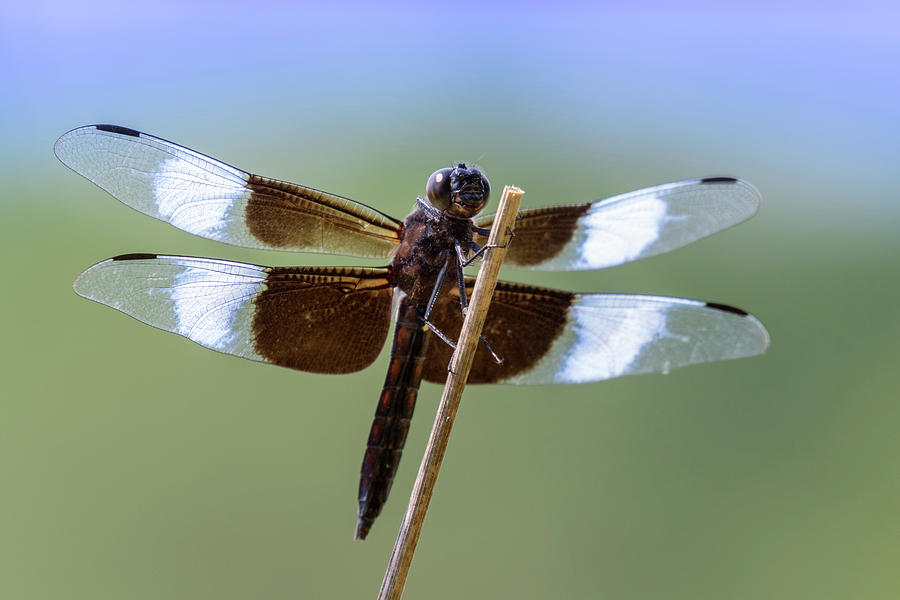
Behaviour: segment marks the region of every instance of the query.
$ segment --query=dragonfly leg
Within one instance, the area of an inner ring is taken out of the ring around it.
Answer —
[[[456,247],[457,251],[458,262],[456,272],[460,304],[463,318],[464,320],[467,312],[468,305],[464,271],[462,270],[463,265],[464,267],[461,246],[457,243]]]
[[[509,230],[509,240],[504,244],[486,244],[485,246],[481,246],[473,240],[468,241],[471,250],[475,253],[466,259],[465,253],[460,244],[456,245],[457,254],[460,260],[460,266],[464,267],[467,266],[482,255],[488,248],[507,248],[514,236],[514,232]]]
[[[455,351],[458,345],[433,324],[430,318],[434,308],[438,296],[443,286],[451,258],[448,254],[447,259],[438,274],[434,288],[430,297],[424,314],[422,318],[423,322],[443,341],[447,344]],[[465,283],[464,274],[461,267],[457,266],[457,282],[459,287],[461,311],[464,320],[466,313],[468,304]],[[488,350],[497,364],[502,364],[503,360],[494,351],[484,336],[479,336],[481,341]]]
[[[443,341],[455,350],[457,346],[452,340],[431,322],[430,317],[432,313],[438,296],[443,286],[446,277],[446,273],[451,259],[449,254],[444,264],[439,272],[432,292],[430,297],[424,314],[422,318],[423,322]]]
[[[428,202],[421,197],[417,197],[417,205],[421,208],[433,218],[440,219],[443,217],[442,213]]]
[[[465,319],[468,307],[467,294],[463,269],[464,263],[463,252],[460,244],[458,242],[456,246],[458,262],[456,272],[462,316],[463,320]],[[503,360],[494,351],[485,337],[480,334],[479,339],[485,346],[490,353],[497,364],[502,364]],[[485,248],[481,248],[482,252]]]
[[[446,274],[450,261],[450,257],[448,256],[439,272],[425,311],[424,320],[428,322],[441,289],[442,289]]]
[[[490,228],[484,228],[473,225],[473,232],[485,237],[489,237],[491,230]],[[510,237],[514,237],[515,234],[514,231],[509,231],[507,232]],[[517,213],[516,220],[518,220],[522,215]]]

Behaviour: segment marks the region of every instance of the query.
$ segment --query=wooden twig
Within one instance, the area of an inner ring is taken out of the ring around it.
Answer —
[[[506,248],[488,247],[478,275],[457,346],[451,359],[448,376],[432,430],[412,492],[409,504],[399,531],[378,597],[379,600],[398,600],[401,596],[434,487],[447,445],[464,386],[472,364]],[[505,186],[488,241],[489,247],[508,243],[523,191],[513,186]]]

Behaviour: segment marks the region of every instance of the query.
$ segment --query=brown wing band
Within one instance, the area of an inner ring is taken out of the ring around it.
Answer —
[[[245,214],[247,226],[252,235],[264,244],[277,248],[293,248],[314,251],[336,251],[342,253],[364,244],[379,246],[381,251],[364,254],[387,256],[399,242],[401,222],[365,205],[315,189],[250,174],[247,187],[252,193],[246,205]]]
[[[575,298],[574,293],[501,281],[497,285],[485,323],[483,334],[496,353],[504,360],[498,365],[483,346],[478,347],[467,383],[495,383],[527,371],[535,366],[550,350],[553,343],[562,333],[566,326],[568,311]],[[436,304],[432,319],[437,327],[456,340],[462,324],[457,294],[447,292]],[[425,366],[423,377],[428,382],[445,383],[452,350],[445,344],[432,344]],[[470,292],[474,281],[467,277],[467,284]]]
[[[286,267],[267,269],[266,289],[256,298],[252,324],[253,340],[256,352],[274,364],[317,373],[346,373],[360,370],[373,362],[383,346],[389,328],[392,288],[385,269],[319,268]]]
[[[558,206],[521,211],[515,225],[515,235],[507,251],[506,260],[509,264],[527,267],[538,265],[557,256],[572,240],[580,219],[589,212],[591,204],[586,204]],[[493,215],[483,220],[478,220],[478,226],[489,228],[493,223]],[[486,238],[480,236],[475,240],[481,245],[486,244]]]

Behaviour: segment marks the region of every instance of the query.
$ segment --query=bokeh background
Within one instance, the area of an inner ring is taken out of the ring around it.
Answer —
[[[585,201],[686,177],[733,174],[753,181],[765,196],[761,213],[750,222],[671,254],[603,272],[569,274],[505,273],[510,279],[577,290],[665,294],[736,304],[756,314],[770,329],[773,345],[764,357],[590,385],[549,388],[471,387],[466,393],[407,588],[408,598],[896,598],[900,592],[900,358],[899,10],[879,5],[659,3],[619,7],[531,3],[366,4],[50,2],[39,0],[7,5],[0,16],[0,483],[0,597],[12,599],[248,599],[375,597],[401,519],[441,390],[425,383],[392,498],[365,544],[353,542],[358,471],[387,356],[361,374],[333,377],[298,373],[223,356],[74,296],[70,283],[85,266],[119,253],[145,251],[220,257],[266,264],[367,264],[356,259],[248,251],[197,239],[120,204],[55,161],[51,145],[67,129],[96,122],[116,123],[166,137],[254,172],[323,188],[404,216],[432,170],[461,158],[481,164],[497,189],[510,182],[526,189],[526,206]]]

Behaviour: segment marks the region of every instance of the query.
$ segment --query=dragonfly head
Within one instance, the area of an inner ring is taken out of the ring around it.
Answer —
[[[464,163],[459,163],[454,167],[450,167],[437,170],[429,177],[426,187],[426,191],[429,202],[435,207],[451,217],[465,219],[474,217],[487,205],[490,194],[490,185],[486,176],[478,169],[474,167],[469,167]]]

